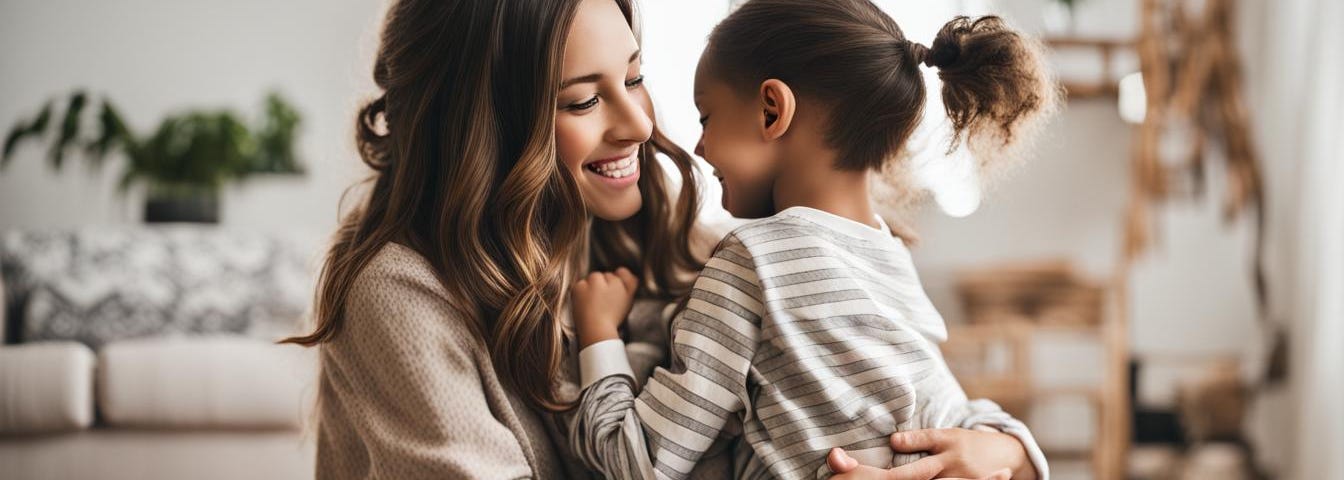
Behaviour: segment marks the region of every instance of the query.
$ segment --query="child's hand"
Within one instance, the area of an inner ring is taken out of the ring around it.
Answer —
[[[574,318],[581,349],[600,341],[620,338],[616,330],[625,320],[631,308],[638,281],[634,274],[624,267],[620,267],[613,273],[594,271],[573,286],[571,298]]]

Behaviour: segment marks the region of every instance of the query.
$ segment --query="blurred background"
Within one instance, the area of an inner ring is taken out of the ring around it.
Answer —
[[[928,2],[877,1],[914,40],[927,44],[953,15],[995,13],[1043,40],[1069,98],[1020,167],[992,179],[978,179],[965,157],[911,152],[918,182],[932,194],[914,207],[885,211],[919,239],[913,249],[926,288],[952,327],[944,352],[969,394],[993,398],[1031,425],[1058,479],[1344,478],[1344,327],[1344,167],[1336,158],[1344,148],[1344,3],[1327,0],[968,0]],[[0,362],[0,478],[291,478],[312,476],[313,430],[304,428],[314,393],[313,352],[268,343],[303,321],[325,236],[335,227],[341,194],[366,173],[351,142],[356,107],[375,92],[370,71],[385,2],[315,1],[2,0],[0,6],[0,131],[7,132],[0,178],[0,265],[5,333]],[[641,0],[645,72],[662,128],[688,150],[699,136],[690,78],[707,33],[737,3],[730,0]],[[707,206],[719,203],[711,184]]]

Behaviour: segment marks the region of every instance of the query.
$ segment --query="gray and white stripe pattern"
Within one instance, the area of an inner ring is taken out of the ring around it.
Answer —
[[[892,455],[887,440],[892,432],[926,428],[992,426],[1022,438],[1044,478],[1044,461],[1025,427],[988,401],[969,402],[935,346],[946,337],[945,325],[920,286],[907,248],[887,233],[817,210],[795,207],[737,229],[721,242],[695,283],[686,306],[672,321],[672,365],[656,372],[636,398],[633,380],[621,375],[608,376],[585,388],[571,432],[572,442],[583,461],[611,478],[686,478],[701,455],[723,436],[736,442],[736,478],[812,478],[829,476],[824,457],[831,448],[842,446],[868,465],[898,465],[917,459],[918,455]]]

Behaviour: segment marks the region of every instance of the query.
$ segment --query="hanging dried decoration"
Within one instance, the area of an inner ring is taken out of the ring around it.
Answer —
[[[1252,141],[1248,115],[1242,95],[1242,77],[1233,28],[1234,0],[1205,0],[1199,3],[1182,0],[1142,0],[1140,37],[1137,45],[1146,95],[1146,113],[1136,133],[1131,182],[1131,202],[1127,211],[1124,250],[1127,263],[1139,257],[1152,244],[1154,206],[1177,196],[1204,196],[1208,161],[1221,159],[1225,185],[1221,206],[1224,221],[1230,222],[1244,215],[1253,215],[1256,263],[1254,282],[1262,315],[1267,292],[1259,262],[1263,235],[1263,195],[1259,161]]]

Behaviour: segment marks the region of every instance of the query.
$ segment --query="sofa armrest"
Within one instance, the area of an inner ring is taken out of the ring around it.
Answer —
[[[37,343],[0,347],[0,434],[40,433],[84,429],[93,424],[93,377],[95,357],[89,348],[77,342],[41,342]]]

